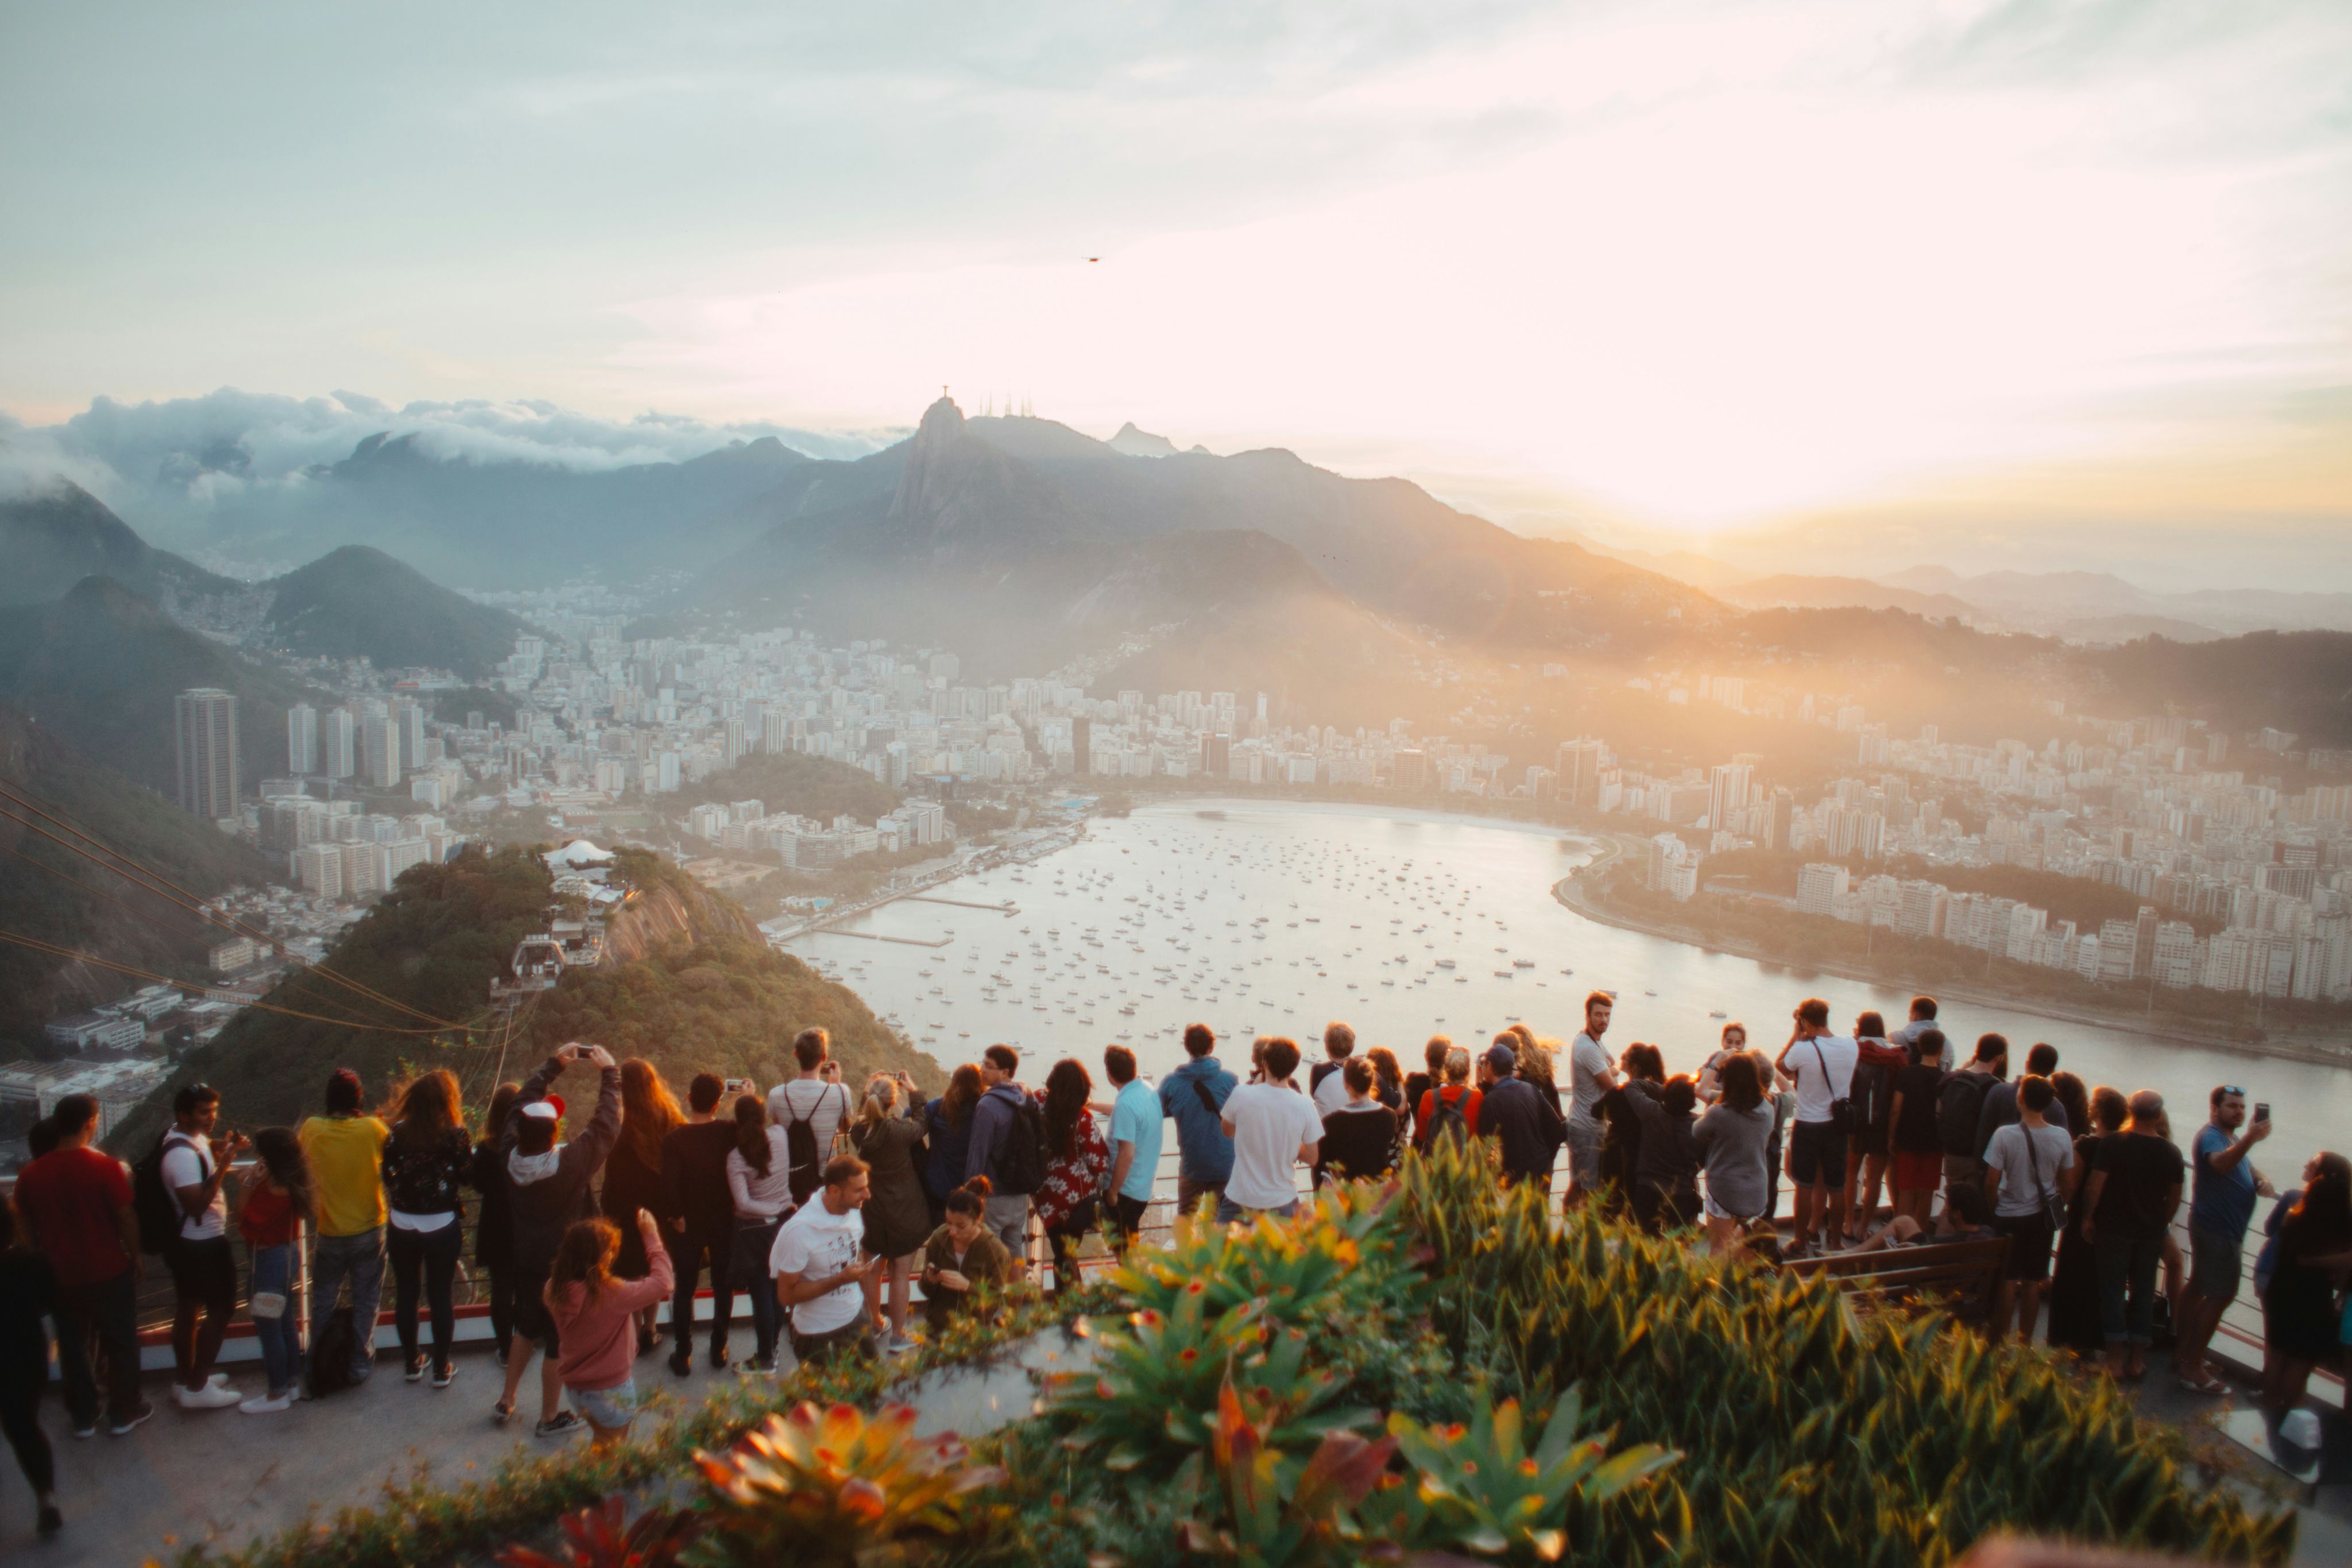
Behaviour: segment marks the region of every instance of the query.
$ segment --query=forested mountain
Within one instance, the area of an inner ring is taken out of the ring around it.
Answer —
[[[528,999],[509,1023],[488,1006],[488,988],[522,936],[544,928],[552,881],[536,852],[470,845],[447,862],[412,867],[328,955],[324,967],[427,1017],[357,997],[316,975],[296,973],[264,999],[288,1012],[245,1011],[184,1064],[173,1082],[209,1082],[240,1125],[291,1123],[316,1110],[327,1079],[340,1066],[358,1070],[372,1096],[383,1096],[406,1073],[446,1066],[458,1076],[467,1105],[479,1105],[501,1078],[518,1081],[558,1045],[578,1039],[653,1061],[680,1094],[692,1074],[705,1070],[771,1084],[786,1075],[792,1037],[810,1024],[827,1028],[851,1083],[877,1070],[906,1071],[934,1092],[944,1080],[937,1063],[889,1032],[855,994],[768,946],[740,904],[703,888],[650,851],[621,850],[615,873],[636,892],[608,928],[606,963],[569,972],[556,989]],[[113,1140],[118,1149],[136,1146],[160,1125],[169,1084]],[[576,1113],[583,1113],[591,1080],[577,1069],[560,1086]],[[288,1015],[300,1011],[352,1020],[337,1026]]]
[[[15,706],[0,701],[0,785],[12,799],[0,803],[0,930],[28,936],[110,961],[178,977],[202,977],[206,940],[221,934],[66,845],[83,841],[41,812],[63,820],[146,869],[202,897],[237,884],[257,885],[281,874],[252,848],[81,755]],[[0,1057],[39,1053],[42,1025],[48,1018],[112,998],[144,983],[98,967],[0,943]]]
[[[225,549],[303,560],[346,544],[366,544],[390,551],[440,581],[501,587],[541,583],[588,564],[626,574],[697,566],[719,557],[751,535],[730,532],[729,515],[740,502],[772,490],[806,458],[771,437],[729,444],[685,463],[642,464],[614,469],[584,470],[526,461],[482,462],[434,455],[412,434],[369,436],[341,461],[308,470],[294,483],[251,487],[223,499],[205,522]]]
[[[0,697],[89,758],[168,798],[177,798],[174,698],[185,688],[218,686],[239,696],[240,755],[247,783],[285,765],[287,709],[307,694],[293,678],[175,623],[157,604],[111,579],[93,576],[79,582],[53,605],[0,616]]]
[[[415,570],[373,548],[351,544],[270,582],[267,626],[283,647],[299,654],[343,659],[364,655],[379,668],[418,666],[445,668],[471,679],[489,674],[510,653],[525,622],[509,612],[477,603],[428,580]]]
[[[994,675],[1035,669],[1144,633],[1153,651],[1129,666],[1160,668],[1188,683],[1218,684],[1215,668],[1256,668],[1255,683],[1322,688],[1343,664],[1352,687],[1406,670],[1427,629],[1493,648],[1634,649],[1724,616],[1724,607],[1673,581],[1555,541],[1529,540],[1444,506],[1406,482],[1348,480],[1281,452],[1134,456],[1046,420],[966,418],[942,398],[907,444],[853,465],[813,465],[763,502],[778,514],[772,528],[691,584],[679,605],[801,620],[828,631],[943,643]]]
[[[88,491],[62,478],[0,503],[0,607],[40,604],[58,600],[82,579],[97,574],[111,578],[151,598],[199,595],[236,591],[240,585],[199,568],[176,555],[152,548],[140,535]]]

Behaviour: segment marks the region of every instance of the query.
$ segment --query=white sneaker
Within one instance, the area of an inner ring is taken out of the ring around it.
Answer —
[[[252,1415],[277,1413],[289,1409],[296,1399],[291,1390],[276,1396],[262,1395],[245,1399],[238,1406],[242,1413]]]
[[[235,1389],[208,1382],[204,1388],[192,1392],[184,1385],[175,1385],[174,1400],[183,1409],[202,1409],[221,1408],[240,1404],[243,1397]]]
[[[208,1383],[213,1385],[225,1386],[229,1384],[229,1374],[216,1371],[208,1377]]]

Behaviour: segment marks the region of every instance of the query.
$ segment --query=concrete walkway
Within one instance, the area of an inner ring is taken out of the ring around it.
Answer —
[[[445,1484],[489,1475],[518,1448],[539,1451],[587,1442],[585,1430],[562,1438],[535,1439],[536,1367],[526,1382],[522,1416],[505,1427],[491,1422],[502,1375],[488,1350],[460,1351],[457,1377],[446,1391],[403,1380],[396,1355],[380,1356],[376,1374],[360,1387],[273,1416],[245,1416],[236,1410],[182,1411],[159,1378],[146,1380],[156,1415],[127,1437],[73,1438],[55,1399],[44,1400],[43,1423],[57,1448],[65,1531],[47,1543],[35,1538],[31,1497],[11,1465],[0,1485],[0,1561],[27,1568],[129,1567],[204,1539],[238,1546],[317,1515],[377,1500],[385,1483],[407,1480],[422,1468]],[[1083,1364],[1092,1343],[1049,1330],[987,1364],[935,1371],[899,1396],[922,1412],[919,1430],[978,1436],[1032,1413],[1035,1374]],[[712,1373],[698,1359],[690,1378],[679,1379],[667,1367],[667,1346],[635,1364],[638,1385],[671,1408],[740,1380],[732,1370]],[[257,1387],[257,1374],[236,1374],[238,1383]],[[749,1354],[749,1335],[738,1333],[738,1354]]]
[[[125,1568],[200,1539],[240,1545],[316,1514],[375,1500],[385,1482],[407,1479],[421,1468],[446,1483],[490,1473],[515,1448],[585,1443],[586,1433],[542,1440],[530,1436],[537,1398],[537,1366],[528,1377],[517,1421],[502,1427],[490,1419],[503,1375],[488,1350],[459,1351],[457,1379],[444,1391],[403,1380],[396,1354],[379,1356],[374,1375],[356,1388],[271,1416],[245,1416],[235,1408],[185,1412],[172,1403],[167,1381],[151,1376],[144,1384],[155,1415],[128,1437],[75,1439],[55,1398],[43,1401],[43,1423],[57,1450],[65,1531],[49,1542],[36,1539],[30,1497],[13,1469],[0,1488],[0,1560],[29,1568],[87,1564]],[[640,1389],[690,1399],[735,1373],[710,1373],[698,1359],[690,1379],[677,1379],[666,1365],[666,1350],[635,1364]],[[246,1393],[260,1390],[258,1369],[237,1369],[232,1378]]]

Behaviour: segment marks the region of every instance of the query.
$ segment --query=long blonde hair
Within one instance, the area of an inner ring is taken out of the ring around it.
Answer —
[[[659,1168],[661,1143],[668,1133],[685,1124],[685,1116],[656,1067],[646,1059],[632,1057],[620,1064],[624,1116],[619,1139],[648,1168]]]
[[[898,1090],[898,1082],[888,1073],[877,1072],[870,1076],[859,1113],[860,1126],[875,1126],[887,1119],[897,1107]]]

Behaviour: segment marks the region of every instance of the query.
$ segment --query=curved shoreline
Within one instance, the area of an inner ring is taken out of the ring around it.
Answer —
[[[2068,1022],[2084,1024],[2170,1043],[2318,1065],[2352,1068],[2352,1052],[2292,1041],[2249,1042],[2213,1034],[2159,1025],[2144,1017],[2127,1017],[1975,987],[1949,984],[1937,987],[1938,995],[1956,1000],[2018,1009]],[[1598,924],[1756,962],[1821,974],[1868,985],[1894,985],[1886,977],[1864,968],[1810,959],[1800,962],[1780,958],[1750,943],[1710,936],[1691,928],[1643,920],[1593,904],[1577,885],[1585,874],[1603,867],[1625,851],[1624,844],[1612,839],[1603,854],[1552,884],[1552,895],[1564,908]]]

